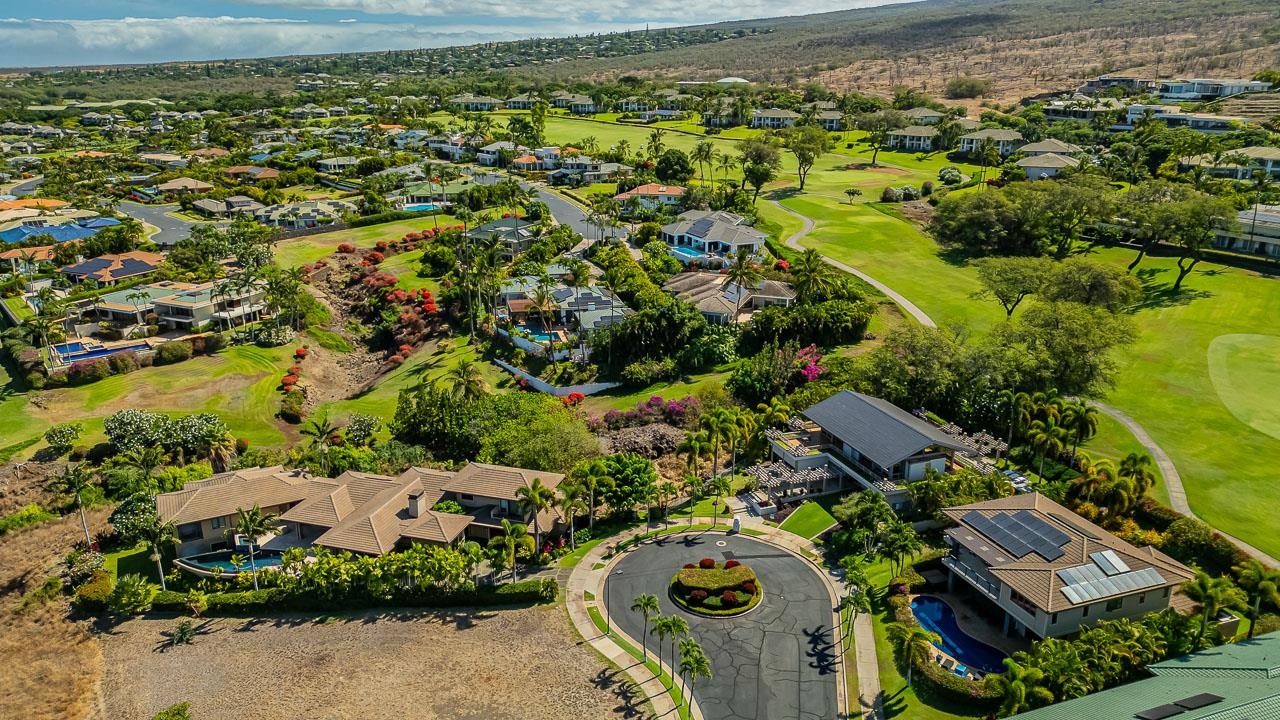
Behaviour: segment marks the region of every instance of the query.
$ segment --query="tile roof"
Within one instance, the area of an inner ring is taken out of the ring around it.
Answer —
[[[127,253],[105,255],[61,268],[61,273],[102,282],[116,281],[155,271],[164,262],[164,256],[159,253],[140,251],[131,251]]]
[[[530,486],[535,478],[540,478],[545,486],[552,488],[557,487],[565,476],[561,474],[471,462],[447,481],[442,487],[443,491],[498,499],[517,500],[516,490],[520,488]]]
[[[1109,551],[1121,560],[1127,572],[1140,573],[1151,568],[1159,575],[1159,582],[1107,594],[1102,597],[1118,597],[1180,584],[1194,576],[1190,569],[1151,547],[1135,547],[1088,521],[1039,493],[1027,493],[942,510],[959,525],[946,531],[949,537],[983,559],[992,574],[1046,612],[1057,612],[1077,605],[1064,590],[1070,584],[1061,571],[1076,568],[1091,568],[1097,563],[1093,555]],[[1052,559],[1045,559],[1034,552],[1018,557],[974,525],[977,517],[989,518],[1026,511],[1068,539],[1059,546],[1062,554]],[[1101,597],[1086,600],[1092,603]]]
[[[279,466],[218,474],[204,480],[187,483],[181,491],[159,494],[156,499],[157,509],[162,519],[177,524],[193,522],[235,514],[237,509],[246,509],[256,505],[264,508],[298,502],[335,485],[336,481],[312,476],[300,470],[287,470]]]
[[[1019,150],[1024,154],[1041,153],[1071,154],[1082,152],[1082,148],[1076,145],[1059,140],[1055,138],[1047,138],[1047,139],[1022,146]]]
[[[962,139],[967,139],[978,140],[989,139],[995,141],[1019,141],[1023,139],[1022,135],[1017,131],[1006,129],[996,128],[992,129],[979,130],[962,136]]]
[[[1078,159],[1051,152],[1023,158],[1014,163],[1024,168],[1055,168],[1076,167],[1081,163]]]
[[[879,466],[886,469],[928,448],[936,446],[963,451],[968,449],[931,424],[885,400],[846,389],[829,397],[802,412],[802,414]]]
[[[656,183],[648,183],[615,195],[614,199],[621,200],[625,200],[637,196],[673,196],[678,197],[684,195],[686,188],[675,185],[668,185]]]

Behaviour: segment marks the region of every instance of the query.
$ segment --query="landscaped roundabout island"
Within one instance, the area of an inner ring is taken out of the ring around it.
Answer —
[[[703,558],[697,563],[689,563],[676,573],[670,584],[670,594],[674,602],[683,609],[696,614],[711,617],[723,617],[740,615],[753,609],[763,600],[763,588],[754,570],[738,561],[731,559],[719,564],[710,558]]]

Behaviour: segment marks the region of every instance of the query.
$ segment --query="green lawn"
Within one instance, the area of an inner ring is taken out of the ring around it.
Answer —
[[[140,575],[152,582],[158,583],[155,564],[151,559],[145,545],[139,545],[137,547],[105,553],[103,557],[105,570],[115,577],[132,574]]]
[[[783,521],[780,528],[808,539],[812,539],[837,522],[824,504],[816,501],[809,501],[802,505]],[[839,496],[828,496],[833,499]]]
[[[384,271],[396,276],[397,280],[397,286],[407,290],[426,289],[436,295],[440,294],[441,288],[439,279],[419,277],[417,273],[420,267],[423,252],[419,250],[414,250],[387,258],[380,266]]]
[[[458,222],[451,217],[443,215],[436,217],[426,217],[379,224],[284,240],[275,244],[275,261],[283,267],[292,267],[317,261],[335,252],[339,244],[350,243],[358,248],[370,248],[379,240],[397,240],[412,231],[420,231],[440,225],[453,224]]]
[[[689,395],[696,395],[700,389],[722,386],[729,376],[729,371],[716,371],[671,381],[659,382],[639,390],[628,390],[624,388],[591,396],[584,401],[583,407],[594,414],[601,414],[610,409],[626,410],[632,408],[639,402],[648,400],[652,396],[658,395],[668,399],[679,399]]]

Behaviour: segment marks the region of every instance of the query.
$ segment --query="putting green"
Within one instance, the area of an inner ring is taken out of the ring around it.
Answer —
[[[1280,440],[1280,337],[1256,334],[1229,334],[1216,337],[1210,344],[1208,351],[1208,362],[1211,380],[1219,397],[1234,417],[1258,431]]]

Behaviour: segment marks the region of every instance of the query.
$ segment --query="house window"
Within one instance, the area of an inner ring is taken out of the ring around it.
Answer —
[[[1166,598],[1166,599],[1170,597],[1170,589],[1169,587],[1165,587],[1163,593],[1163,597]]]
[[[211,527],[214,529],[222,529],[226,527],[226,521],[225,517],[216,517],[211,520]]]
[[[193,523],[188,523],[177,526],[177,532],[179,540],[183,542],[200,539],[203,537],[201,524],[197,522]]]
[[[1117,599],[1109,600],[1106,604],[1106,612],[1113,612],[1120,609],[1123,604],[1123,598],[1115,598]]]
[[[465,493],[459,493],[459,498],[462,500],[474,500],[473,495]]]
[[[1059,613],[1056,612],[1052,614],[1051,619],[1051,624],[1056,625],[1058,622]]]
[[[1138,601],[1140,605],[1145,604],[1146,600],[1146,593],[1141,593],[1139,597]]]

